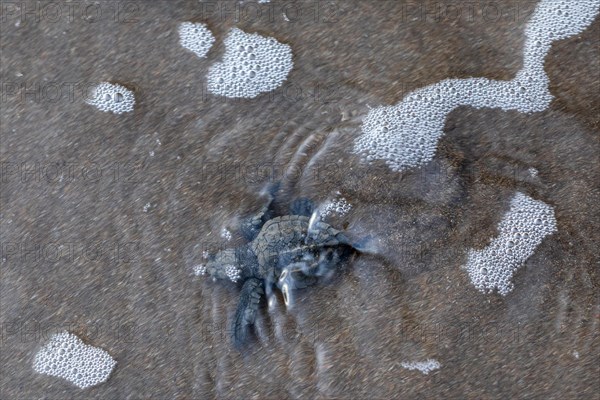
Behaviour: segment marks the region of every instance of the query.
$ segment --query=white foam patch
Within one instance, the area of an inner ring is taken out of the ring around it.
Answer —
[[[510,209],[504,216],[498,226],[499,235],[485,248],[481,250],[470,250],[466,266],[470,279],[477,289],[485,293],[496,290],[502,295],[508,294],[514,287],[512,281],[513,275],[517,270],[533,253],[545,237],[557,231],[556,221],[553,208],[542,201],[538,201],[518,191],[511,201]]]
[[[563,1],[553,0],[542,0],[537,6],[526,28],[526,39],[524,49],[524,66],[512,81],[496,81],[485,78],[457,79],[448,79],[412,92],[397,105],[377,107],[371,110],[363,121],[362,133],[355,142],[354,152],[362,155],[367,162],[377,159],[385,160],[386,164],[394,171],[400,171],[423,165],[433,159],[448,113],[459,106],[466,105],[476,108],[499,108],[503,110],[516,110],[524,113],[539,112],[545,110],[553,99],[548,86],[549,80],[544,70],[544,60],[551,46],[552,42],[578,34],[590,25],[600,10],[600,2],[596,0]]]
[[[284,82],[293,66],[291,47],[270,37],[264,37],[257,34],[248,34],[234,27],[224,41],[226,50],[222,61],[211,66],[207,78],[207,89],[214,94],[231,98],[254,98],[260,94],[274,90]]]
[[[39,350],[34,359],[33,367],[36,372],[65,379],[82,389],[96,385],[106,381],[116,364],[115,360],[104,350],[85,344],[76,336],[67,332],[62,332],[52,336],[49,342]]]
[[[91,97],[87,101],[88,104],[92,105],[105,112],[112,112],[116,114],[133,111],[135,103],[134,93],[120,84],[112,84],[107,82],[103,82],[93,88]]]
[[[204,58],[216,40],[205,24],[199,23],[184,22],[180,24],[178,30],[181,46],[195,53],[199,58]]]
[[[429,360],[418,362],[402,362],[401,365],[404,368],[411,370],[418,370],[424,374],[429,374],[429,372],[433,371],[440,368],[441,364],[436,360],[432,359],[427,359]]]

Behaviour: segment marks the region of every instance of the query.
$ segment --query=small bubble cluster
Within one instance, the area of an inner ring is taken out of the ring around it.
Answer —
[[[404,368],[410,370],[418,370],[424,374],[429,374],[429,372],[433,371],[440,368],[441,364],[437,360],[433,359],[427,359],[429,360],[418,362],[402,362],[401,365]]]
[[[531,166],[528,170],[528,174],[529,173],[531,177],[537,177],[539,172],[536,168],[532,167]]]
[[[33,367],[36,372],[65,379],[82,389],[99,384],[106,381],[117,362],[105,351],[99,348],[84,344],[78,337],[65,331],[52,336],[47,344],[41,348],[36,355],[33,363]]]
[[[514,286],[511,281],[514,273],[533,253],[545,237],[557,231],[556,221],[553,208],[541,201],[537,201],[519,191],[512,199],[509,211],[505,214],[498,227],[499,235],[485,248],[481,250],[469,250],[466,268],[472,282],[478,290],[489,293],[496,289],[501,295],[505,295],[512,291]]]
[[[133,111],[135,103],[134,93],[120,84],[113,84],[106,82],[102,82],[93,89],[91,97],[87,101],[87,103],[105,112],[112,112],[116,114]]]
[[[232,235],[230,231],[228,229],[224,228],[221,231],[221,232],[220,236],[224,239],[228,241],[230,241],[232,237]]]
[[[352,205],[348,203],[346,199],[341,197],[333,200],[333,201],[326,203],[321,214],[321,217],[325,217],[333,213],[337,213],[340,217],[345,215],[352,209]]]
[[[204,58],[216,40],[205,24],[199,23],[184,22],[180,24],[178,30],[181,46],[195,53],[199,58]]]
[[[496,81],[484,78],[458,79],[448,79],[412,92],[395,106],[383,106],[372,109],[364,119],[362,127],[362,133],[355,142],[354,149],[355,153],[361,154],[366,162],[378,159],[384,160],[393,171],[401,171],[423,165],[432,160],[435,154],[438,142],[442,135],[447,115],[458,106],[467,105],[476,108],[499,108],[503,110],[515,110],[526,113],[543,111],[548,107],[553,97],[549,90],[549,80],[544,70],[544,60],[553,41],[574,35],[582,31],[593,21],[599,10],[600,4],[597,0],[586,0],[574,2],[551,0],[543,0],[538,5],[527,27],[524,55],[524,66],[512,81]]]
[[[210,68],[207,79],[207,88],[211,93],[231,98],[254,98],[260,94],[274,90],[284,82],[293,66],[291,47],[270,37],[264,37],[257,34],[248,34],[234,27],[230,32],[225,41],[226,50],[222,62],[216,63]]]
[[[240,278],[240,273],[241,273],[240,269],[235,266],[231,265],[227,265],[225,268],[226,274],[229,279],[233,282],[237,282]]]
[[[197,276],[202,276],[206,275],[207,271],[207,267],[205,265],[201,264],[197,265],[196,264],[193,268],[194,274]]]

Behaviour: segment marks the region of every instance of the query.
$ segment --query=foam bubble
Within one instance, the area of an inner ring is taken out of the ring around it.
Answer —
[[[233,265],[226,265],[225,269],[227,277],[233,282],[237,282],[240,279],[241,275],[241,270],[235,266]]]
[[[409,370],[418,370],[424,374],[428,375],[427,374],[432,371],[440,368],[441,364],[437,360],[433,359],[427,359],[429,360],[418,362],[401,362],[401,366]]]
[[[477,289],[485,293],[497,290],[501,295],[505,295],[512,291],[514,286],[511,281],[514,273],[533,253],[545,237],[557,231],[556,222],[553,208],[541,201],[537,201],[522,193],[517,192],[511,201],[510,209],[504,216],[498,226],[499,236],[493,239],[487,247],[481,250],[470,250],[466,266],[470,279]]]
[[[377,159],[384,160],[392,170],[401,171],[420,166],[432,160],[435,154],[438,142],[442,135],[447,115],[458,106],[467,105],[477,108],[499,108],[503,110],[516,110],[524,113],[539,112],[545,110],[553,99],[548,86],[549,80],[544,70],[544,60],[553,42],[579,33],[589,26],[599,12],[600,4],[597,0],[566,1],[542,0],[537,6],[527,26],[524,50],[524,66],[512,81],[496,81],[484,78],[458,79],[448,79],[412,92],[397,105],[377,107],[371,110],[363,121],[362,133],[355,142],[354,149],[355,153],[362,154],[367,162]]]
[[[36,372],[65,379],[82,389],[96,385],[106,381],[116,364],[115,360],[105,351],[99,348],[85,344],[76,336],[65,331],[52,336],[49,342],[38,351],[33,362],[33,367]]]
[[[333,200],[328,202],[324,205],[323,210],[321,213],[322,218],[326,217],[333,213],[337,213],[340,217],[345,215],[352,209],[352,205],[343,197],[338,197]]]
[[[202,276],[206,275],[207,271],[207,267],[206,266],[202,264],[198,264],[193,267],[193,271],[196,276]]]
[[[230,241],[232,238],[232,233],[226,228],[222,228],[220,235],[222,238],[228,241]]]
[[[135,102],[134,93],[120,84],[113,84],[106,82],[102,82],[93,89],[91,98],[87,100],[87,103],[96,107],[102,111],[107,112],[112,112],[116,114],[133,111]]]
[[[234,27],[230,32],[225,41],[226,50],[222,61],[211,66],[207,79],[207,88],[211,93],[231,98],[254,98],[260,94],[274,90],[284,82],[293,66],[291,48],[270,37],[264,37],[257,34],[248,34]]]
[[[181,46],[195,53],[199,58],[204,58],[216,40],[205,24],[199,23],[184,22],[180,24],[178,30]]]

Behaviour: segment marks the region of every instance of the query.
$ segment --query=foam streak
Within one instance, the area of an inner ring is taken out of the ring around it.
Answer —
[[[362,127],[362,134],[355,141],[354,152],[363,155],[366,161],[378,159],[384,160],[393,171],[400,171],[424,165],[433,159],[448,114],[458,106],[467,105],[477,108],[499,108],[503,110],[516,110],[524,113],[539,112],[545,110],[553,99],[548,86],[549,80],[544,70],[544,60],[553,42],[578,34],[590,25],[600,10],[600,0],[563,1],[559,0],[542,0],[537,6],[527,26],[523,67],[512,81],[497,81],[484,78],[456,79],[447,79],[410,93],[399,104],[392,106],[383,106],[372,109],[364,119]]]

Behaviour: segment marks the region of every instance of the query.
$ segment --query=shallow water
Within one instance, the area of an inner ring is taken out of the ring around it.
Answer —
[[[83,393],[91,398],[433,398],[592,397],[598,387],[598,255],[600,163],[598,159],[599,20],[579,36],[554,44],[545,64],[555,99],[548,110],[533,114],[461,107],[450,114],[434,160],[419,170],[394,173],[381,161],[366,165],[350,150],[369,107],[399,102],[409,88],[422,87],[445,78],[483,76],[493,79],[511,79],[521,66],[524,18],[431,21],[402,17],[403,2],[337,2],[336,21],[305,19],[296,22],[248,20],[237,23],[230,17],[202,18],[198,2],[141,2],[136,22],[30,21],[17,25],[14,17],[1,25],[1,80],[29,84],[112,81],[132,86],[136,94],[136,111],[118,116],[102,113],[80,100],[14,95],[3,99],[1,118],[1,156],[4,167],[24,163],[34,174],[3,169],[1,227],[3,247],[1,305],[2,338],[0,398],[79,398],[83,394],[65,381],[34,373],[31,366],[36,349],[54,332],[67,329],[110,353],[119,363],[108,381]],[[327,219],[356,240],[372,234],[378,244],[377,255],[356,255],[325,283],[297,292],[294,308],[287,312],[280,295],[262,306],[256,322],[256,342],[242,354],[233,348],[227,331],[239,294],[239,287],[194,276],[193,266],[202,261],[202,252],[244,243],[238,229],[240,219],[259,210],[266,200],[261,191],[270,180],[284,181],[277,205],[281,213],[296,196],[310,196],[321,204],[340,194],[353,206],[348,214]],[[505,297],[477,292],[463,269],[469,248],[484,248],[497,233],[496,228],[517,189],[553,206],[559,231],[546,239],[514,277],[515,289]],[[208,67],[222,55],[219,44],[231,26],[275,37],[292,46],[295,64],[287,91],[250,100],[225,101],[202,92]],[[187,20],[207,22],[218,42],[204,61],[178,46],[177,24]],[[403,367],[402,363],[436,359],[442,366],[426,375]],[[220,237],[224,227],[233,233],[230,242]],[[506,1],[506,10],[525,5]]]

